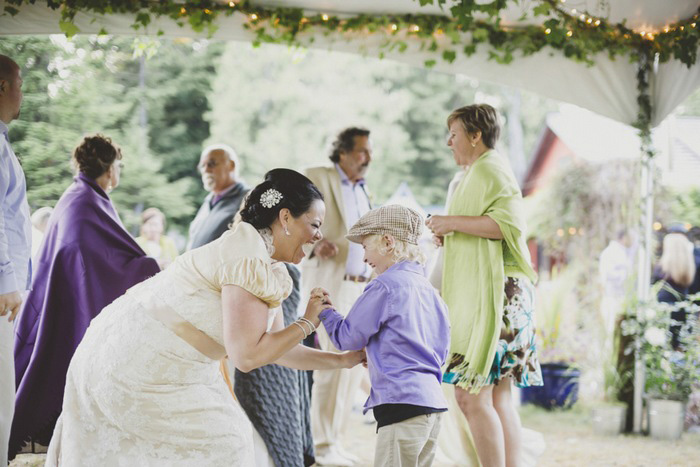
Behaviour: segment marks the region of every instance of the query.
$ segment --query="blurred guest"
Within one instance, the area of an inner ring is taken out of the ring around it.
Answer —
[[[29,439],[47,445],[61,410],[68,365],[90,322],[100,311],[132,286],[157,273],[159,269],[155,260],[148,257],[125,229],[108,195],[119,184],[122,167],[121,150],[107,136],[86,136],[74,152],[72,159],[79,172],[58,202],[48,225],[46,235],[37,259],[36,275],[15,329],[15,358],[17,393],[9,447],[10,457],[14,456]]]
[[[218,238],[228,229],[240,207],[242,201],[249,190],[247,186],[236,179],[241,168],[236,153],[230,146],[222,144],[208,146],[203,150],[198,166],[204,187],[209,192],[191,224],[189,230],[189,237],[186,249],[190,250],[205,245]]]
[[[40,248],[49,219],[53,210],[51,207],[43,207],[38,209],[31,215],[32,231],[32,258],[35,258]]]
[[[10,145],[8,125],[19,116],[22,98],[22,80],[20,67],[11,58],[0,54],[0,465],[7,465],[7,446],[13,414],[15,390],[13,348],[13,321],[16,317],[30,284],[32,274],[31,251],[31,227],[27,197],[25,176],[19,161]]]
[[[313,441],[311,435],[309,384],[305,372],[279,365],[274,364],[263,366],[246,373],[236,370],[234,381],[235,395],[254,427],[255,467],[292,466],[309,466],[315,463]],[[292,292],[282,304],[284,325],[288,326],[297,320],[300,297],[299,287],[300,273],[298,268],[290,264],[286,264],[287,270],[293,282]]]
[[[688,233],[688,237],[693,244],[693,250],[694,260],[696,271],[694,279],[692,283],[689,287],[688,294],[691,295],[695,294],[700,293],[700,227],[695,226],[690,229]]]
[[[632,272],[633,260],[630,254],[631,238],[626,229],[620,229],[600,255],[599,264],[599,278],[602,288],[601,312],[607,336],[612,336],[616,317],[622,310],[622,305],[625,295],[625,286],[628,278]]]
[[[660,284],[656,297],[658,302],[662,303],[673,304],[684,300],[693,281],[696,270],[693,252],[693,245],[683,233],[669,233],[663,239],[663,252],[658,265],[654,269],[652,281]],[[672,336],[672,345],[674,349],[678,349],[680,345],[680,331],[686,320],[687,311],[683,308],[671,311],[671,319],[675,321],[670,328]]]
[[[162,211],[154,207],[146,209],[142,214],[141,219],[140,236],[136,238],[137,243],[141,246],[148,256],[155,258],[162,270],[173,262],[178,254],[174,241],[164,233],[166,222],[165,216]]]

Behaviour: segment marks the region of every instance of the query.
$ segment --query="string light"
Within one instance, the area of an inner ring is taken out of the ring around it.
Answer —
[[[694,21],[692,24],[691,22],[691,27],[694,28],[696,27],[696,23]]]
[[[665,33],[667,33],[671,30],[670,29],[669,27],[665,27],[664,30]]]
[[[568,230],[568,233],[571,235],[575,235],[577,231],[578,230],[574,227],[570,227]]]
[[[392,24],[391,26],[391,30],[393,31],[397,31],[398,29],[398,25],[396,24]]]
[[[574,32],[570,30],[569,31],[568,30],[566,34],[567,36],[568,37],[572,37],[573,33]]]
[[[602,22],[598,19],[599,20],[596,20],[594,24],[596,25],[594,26],[599,26],[601,23]]]
[[[183,8],[185,7],[181,8],[180,13],[182,15],[186,14],[187,12],[185,8]]]
[[[232,1],[231,0],[228,4],[231,8],[235,7],[236,4]]]
[[[253,21],[257,20],[258,19],[258,15],[254,13],[250,15],[250,19]]]
[[[322,18],[323,21],[327,21],[329,20],[329,16],[326,14],[322,14],[321,18]]]
[[[544,32],[546,33],[544,34],[548,34],[547,35],[551,33],[551,29],[550,28],[546,28]]]
[[[592,24],[593,20],[593,19],[589,17],[586,21],[587,24]]]
[[[212,13],[211,10],[207,9],[205,9],[203,10],[205,14],[210,14]]]
[[[560,228],[561,229],[556,230],[557,236],[562,237],[564,236],[564,230]]]
[[[575,8],[571,10],[571,13],[574,15],[578,14],[577,13],[577,8],[576,10]]]
[[[583,21],[584,21],[586,17],[585,18],[585,14],[581,14],[579,17],[580,20]]]
[[[680,30],[683,31],[684,30],[684,26],[680,26]]]
[[[413,25],[408,29],[412,32],[416,32],[420,31],[420,27],[417,25]]]
[[[653,228],[656,232],[657,231],[661,230],[662,226],[663,225],[659,222],[654,222],[653,224]]]

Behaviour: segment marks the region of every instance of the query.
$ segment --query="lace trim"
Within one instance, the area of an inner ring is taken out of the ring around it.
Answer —
[[[274,245],[272,232],[270,228],[263,228],[258,230],[258,232],[261,236],[265,244],[266,250],[271,258],[275,251],[275,247]]]

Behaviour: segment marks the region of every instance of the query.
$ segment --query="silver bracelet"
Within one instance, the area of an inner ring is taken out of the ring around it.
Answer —
[[[304,335],[304,339],[306,339],[308,336],[306,329],[297,321],[296,321],[292,323],[296,325],[302,330],[302,331]]]
[[[309,320],[304,317],[299,317],[298,320],[308,324],[310,328],[309,335],[316,331],[317,329],[317,327]]]

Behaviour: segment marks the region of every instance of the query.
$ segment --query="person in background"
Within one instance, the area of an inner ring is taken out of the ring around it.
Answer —
[[[326,220],[322,228],[324,238],[316,244],[312,253],[302,264],[302,297],[307,297],[312,287],[322,287],[334,297],[337,311],[345,316],[369,281],[372,270],[362,261],[363,255],[361,246],[350,242],[345,237],[348,229],[371,208],[365,177],[372,159],[372,149],[369,130],[355,127],[349,127],[340,132],[333,143],[329,158],[332,164],[307,169],[304,174],[318,187],[326,201]],[[359,461],[358,457],[344,448],[343,441],[355,396],[363,378],[364,367],[314,371],[311,402],[312,426],[317,464],[322,465],[349,466]],[[336,351],[325,330],[320,328],[316,334],[321,349]]]
[[[31,249],[31,227],[24,172],[10,144],[8,124],[19,117],[22,98],[22,79],[20,67],[11,58],[0,54],[0,467],[8,464],[8,442],[14,409],[15,383],[15,372],[13,354],[13,322],[19,311],[25,292],[30,286],[32,274]]]
[[[38,209],[31,215],[32,231],[32,258],[35,258],[41,245],[48,223],[50,217],[53,211],[52,207],[43,207]]]
[[[78,172],[73,182],[61,196],[50,219],[42,246],[37,257],[36,274],[16,326],[14,353],[17,383],[17,393],[9,449],[11,458],[31,439],[47,446],[60,413],[69,362],[93,318],[106,306],[132,286],[159,272],[159,268],[155,260],[147,256],[124,227],[108,194],[119,185],[122,171],[121,150],[110,138],[98,134],[85,137],[73,152],[73,162]]]
[[[190,250],[205,245],[218,238],[228,230],[240,208],[242,202],[249,189],[245,184],[237,179],[240,172],[240,163],[235,152],[230,146],[223,144],[217,144],[206,147],[202,152],[198,166],[201,175],[204,188],[209,192],[191,224],[189,230],[189,237],[186,250]]]
[[[683,233],[669,233],[663,238],[663,251],[659,263],[653,270],[652,283],[659,283],[659,288],[656,297],[658,302],[672,304],[685,300],[688,294],[689,287],[693,282],[696,272],[692,244]],[[680,345],[680,331],[687,319],[687,310],[682,308],[671,312],[671,319],[675,321],[670,327],[672,338],[672,347],[677,350]]]
[[[166,223],[165,215],[158,208],[152,207],[142,211],[141,219],[140,235],[136,238],[137,243],[141,246],[148,256],[155,258],[160,268],[163,269],[172,263],[177,256],[178,252],[174,242],[171,238],[164,234]]]
[[[693,226],[688,233],[688,238],[693,244],[693,252],[696,271],[694,279],[689,287],[688,294],[692,295],[700,293],[700,226]],[[695,302],[700,304],[700,300]]]
[[[489,466],[517,465],[522,457],[522,429],[519,416],[514,406],[511,388],[514,384],[520,387],[543,385],[535,342],[534,305],[534,285],[536,275],[531,265],[526,242],[526,227],[523,215],[521,192],[507,160],[493,149],[501,131],[496,110],[488,104],[474,104],[457,109],[450,114],[447,120],[449,135],[447,143],[458,166],[470,166],[452,196],[447,216],[431,216],[425,223],[434,235],[436,244],[445,247],[442,288],[442,297],[449,308],[451,327],[451,346],[443,381],[455,384],[455,397],[469,424],[481,464]]]

